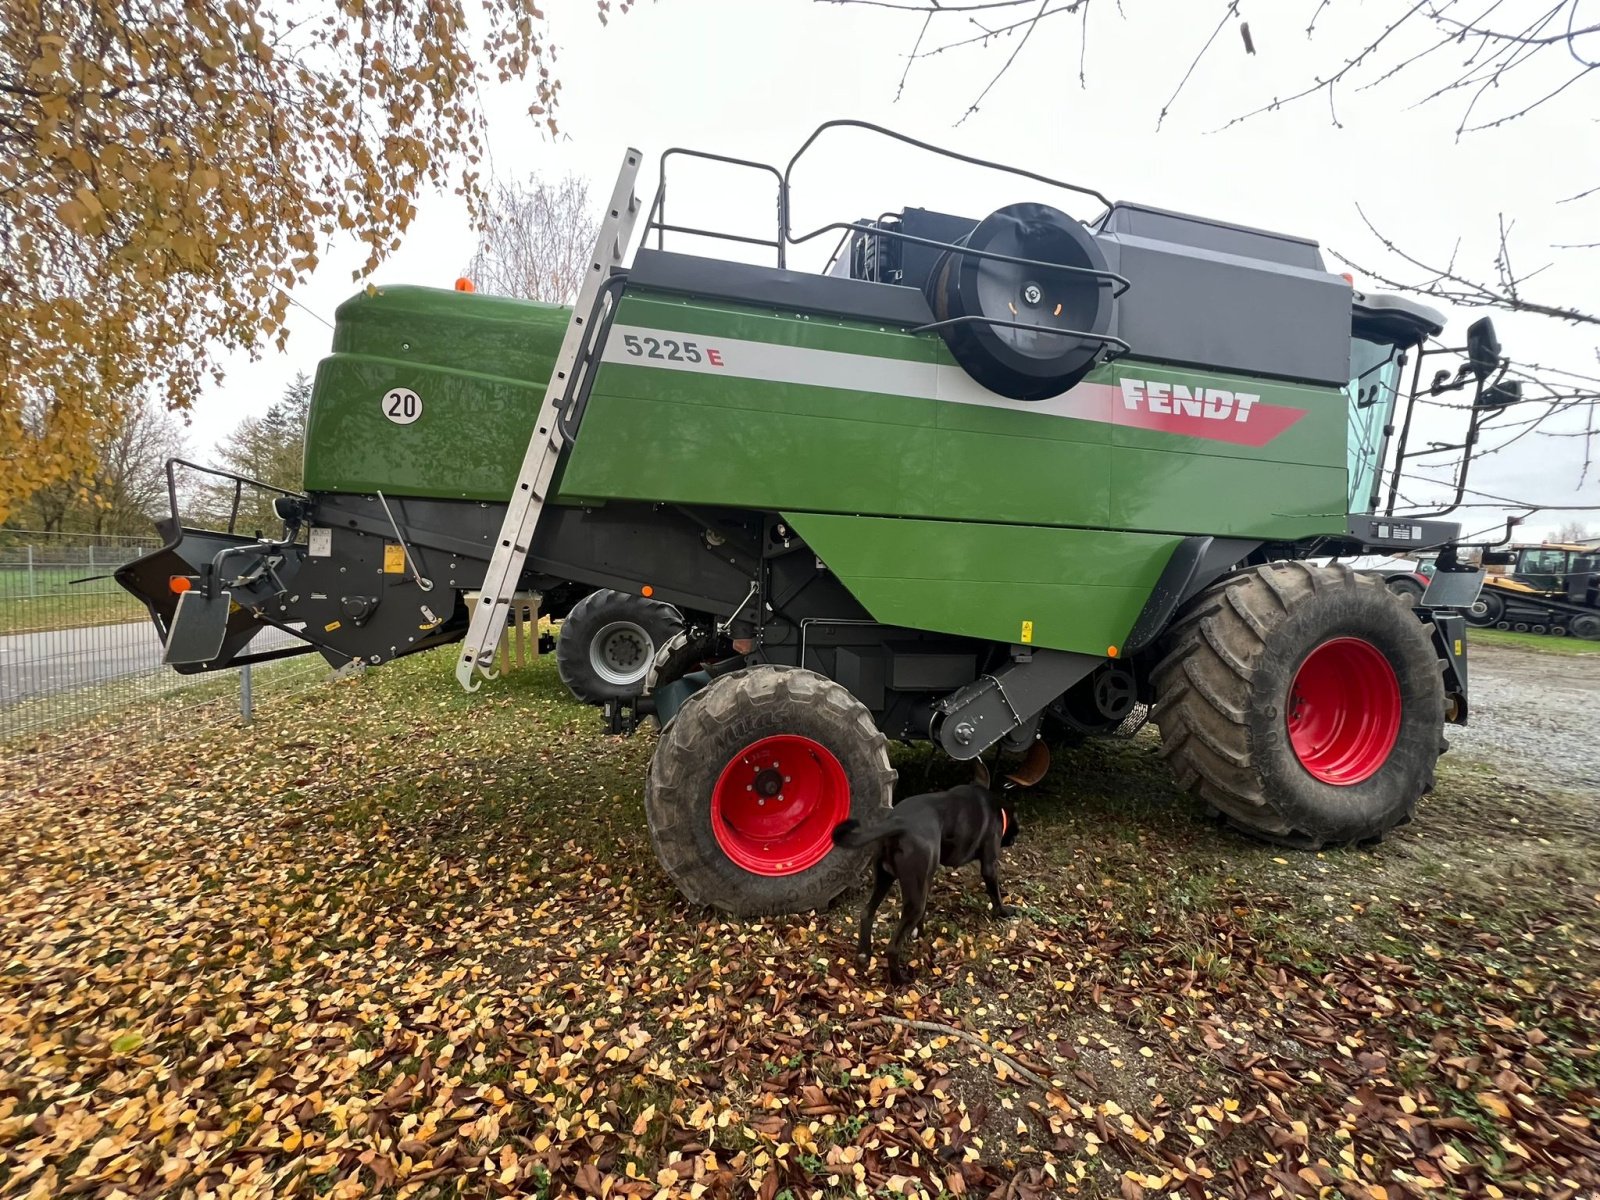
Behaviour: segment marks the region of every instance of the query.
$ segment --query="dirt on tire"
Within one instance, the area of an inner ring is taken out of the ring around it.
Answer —
[[[676,608],[656,600],[602,588],[578,601],[563,621],[556,647],[556,663],[561,680],[579,701],[599,705],[613,699],[630,699],[643,693],[646,673],[657,651],[684,628],[684,620]],[[638,641],[640,633],[650,645],[638,647],[637,678],[606,678],[595,665],[595,641],[611,630],[628,629]]]
[[[750,666],[721,677],[689,698],[660,734],[646,780],[645,809],[654,848],[663,867],[686,899],[743,917],[821,909],[862,880],[868,854],[833,849],[812,866],[794,873],[765,875],[743,868],[728,855],[713,830],[714,793],[724,770],[750,745],[778,735],[798,735],[821,745],[837,760],[848,783],[848,816],[872,824],[890,807],[896,775],[889,762],[886,740],[864,705],[839,684],[811,671],[789,666]]]
[[[1417,800],[1433,786],[1435,764],[1443,747],[1444,696],[1440,668],[1427,631],[1410,606],[1377,579],[1341,565],[1319,566],[1297,561],[1268,564],[1227,577],[1193,599],[1167,635],[1165,656],[1155,669],[1156,713],[1165,755],[1181,787],[1198,795],[1232,824],[1263,840],[1303,849],[1374,841],[1410,818]],[[1398,721],[1390,745],[1372,747],[1376,764],[1343,780],[1331,773],[1318,777],[1297,748],[1288,724],[1300,689],[1299,672],[1311,655],[1343,640],[1381,656],[1392,670]]]

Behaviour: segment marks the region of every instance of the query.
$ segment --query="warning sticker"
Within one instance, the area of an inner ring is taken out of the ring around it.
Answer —
[[[341,627],[342,621],[336,620],[325,625],[324,628],[325,632],[333,632]]]
[[[327,557],[331,555],[331,527],[316,527],[309,530],[307,552],[309,557]]]
[[[383,572],[387,574],[400,574],[405,572],[405,554],[402,546],[397,543],[386,543],[384,547]]]
[[[1033,637],[1033,622],[1030,620],[1024,620],[1021,624],[1020,642],[1023,644],[1031,644]]]

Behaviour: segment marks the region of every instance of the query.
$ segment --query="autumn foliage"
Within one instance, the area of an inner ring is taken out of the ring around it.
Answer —
[[[1513,764],[1514,781],[1452,753],[1416,821],[1374,853],[1283,854],[1222,832],[1171,786],[1154,738],[1089,743],[1021,802],[1023,832],[1004,869],[1014,920],[994,922],[976,876],[951,870],[938,876],[915,987],[887,994],[881,960],[864,971],[852,955],[861,894],[825,913],[731,924],[681,901],[655,861],[640,796],[653,737],[614,738],[564,691],[548,658],[469,699],[455,687],[447,647],[259,709],[254,724],[209,727],[192,699],[166,723],[148,707],[101,731],[68,730],[0,759],[0,1198],[251,1197],[759,1200],[1074,1196],[1097,1200],[1404,1200],[1600,1196],[1600,837],[1589,793],[1559,794],[1545,775]],[[960,768],[905,747],[894,756],[904,789],[952,783]]]
[[[533,115],[553,129],[558,92],[541,12],[533,0],[362,0],[350,3],[213,0],[0,0],[0,494],[0,517],[34,490],[85,471],[95,436],[142,395],[185,409],[217,371],[219,354],[283,341],[290,290],[317,266],[319,248],[341,232],[366,247],[365,273],[397,247],[424,191],[452,186],[476,205],[484,129],[477,89],[489,81],[526,80]]]

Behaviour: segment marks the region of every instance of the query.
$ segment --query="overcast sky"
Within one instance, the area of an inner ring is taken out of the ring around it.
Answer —
[[[542,135],[524,114],[531,87],[503,86],[486,97],[494,171],[504,177],[572,172],[588,178],[596,205],[605,202],[626,146],[643,149],[650,167],[642,195],[654,188],[654,156],[678,144],[782,164],[820,121],[857,116],[963,151],[1090,185],[1112,196],[1311,237],[1361,263],[1406,275],[1362,226],[1356,204],[1392,239],[1425,260],[1447,260],[1459,238],[1458,265],[1490,275],[1500,212],[1516,220],[1512,247],[1520,266],[1552,264],[1526,291],[1546,302],[1600,311],[1600,250],[1552,250],[1554,244],[1599,241],[1600,193],[1573,204],[1556,202],[1600,184],[1596,74],[1523,120],[1456,139],[1465,96],[1410,107],[1464,57],[1452,48],[1369,92],[1340,89],[1335,127],[1323,94],[1218,131],[1230,119],[1328,75],[1373,36],[1382,13],[1411,7],[1396,0],[1328,7],[1311,42],[1304,30],[1316,0],[1243,4],[1257,54],[1247,55],[1235,24],[1223,30],[1157,132],[1157,118],[1225,6],[1198,0],[1121,0],[1091,0],[1085,87],[1078,84],[1081,20],[1064,14],[1042,24],[976,113],[961,119],[1016,46],[1015,37],[951,51],[914,64],[898,103],[895,90],[922,18],[880,9],[787,0],[648,0],[602,29],[588,0],[550,0],[562,93],[560,140]],[[1006,203],[1040,199],[1087,219],[1096,207],[1018,180],[895,151],[860,134],[838,133],[795,176],[797,229],[917,205],[979,217]],[[350,278],[361,257],[352,247],[332,245],[310,285],[297,292],[287,353],[230,360],[227,383],[203,397],[192,417],[191,444],[202,452],[244,415],[264,409],[299,369],[310,373],[327,349],[333,309],[358,288]],[[1491,493],[1556,504],[1600,504],[1600,471],[1579,486],[1583,439],[1532,435],[1476,464],[1470,485]],[[443,195],[425,200],[408,240],[374,280],[451,286],[475,244],[461,203]],[[770,184],[694,165],[673,174],[673,219],[767,234],[775,222]],[[1534,316],[1494,315],[1508,355],[1600,376],[1595,333]],[[1555,52],[1480,102],[1481,117],[1513,110],[1566,69]],[[1572,514],[1600,532],[1600,513],[1537,514],[1525,529],[1534,541]],[[978,32],[959,15],[929,29],[923,48]],[[1498,521],[1498,509],[1469,509],[1461,516],[1467,533]],[[1475,312],[1453,312],[1446,338],[1460,338]],[[807,268],[827,257],[821,243],[795,256]],[[1551,431],[1582,429],[1582,419],[1569,419]]]

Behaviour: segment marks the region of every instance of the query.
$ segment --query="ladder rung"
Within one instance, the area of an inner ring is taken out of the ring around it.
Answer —
[[[497,606],[510,603],[530,549],[565,439],[558,413],[575,368],[589,369],[596,349],[586,344],[586,319],[600,301],[608,265],[621,265],[640,204],[633,187],[641,159],[638,150],[628,150],[614,191],[609,214],[597,235],[591,269],[578,293],[540,413],[537,429],[530,440],[502,526],[500,539],[490,559],[457,672],[458,681],[468,690],[475,690],[474,665],[488,676],[502,632],[493,614]]]

